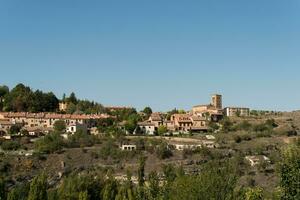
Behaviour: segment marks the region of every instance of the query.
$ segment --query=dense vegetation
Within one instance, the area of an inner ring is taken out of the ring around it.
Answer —
[[[34,91],[29,87],[22,84],[17,84],[14,88],[10,90],[7,86],[0,86],[0,111],[26,112],[54,112],[58,111],[59,105],[59,99],[51,92],[46,93],[39,90]],[[77,99],[75,93],[71,93],[69,97],[63,96],[62,101],[68,104],[66,112],[70,114],[77,113],[83,113],[87,114],[96,113],[101,113],[105,112],[105,108],[100,104],[92,101],[84,100]]]
[[[52,112],[57,110],[59,101],[55,95],[51,92],[47,93],[45,93],[39,90],[33,91],[29,87],[25,86],[22,84],[17,84],[10,92],[8,87],[6,86],[1,86],[0,89],[0,98],[2,99],[0,107],[0,110],[8,111],[21,112],[23,111],[28,112],[42,112],[46,111],[48,112]]]
[[[73,172],[68,175],[58,187],[52,187],[49,183],[45,172],[36,177],[29,183],[25,183],[15,186],[8,191],[4,179],[0,179],[0,199],[6,199],[10,200],[14,199],[41,200],[47,199],[78,200],[86,199],[123,200],[140,200],[168,199],[177,200],[187,199],[191,200],[204,199],[240,199],[255,200],[264,199],[264,192],[261,188],[255,187],[240,187],[238,184],[238,177],[243,173],[238,158],[232,158],[216,161],[211,161],[202,167],[201,173],[195,175],[185,174],[181,167],[177,168],[171,165],[164,165],[162,169],[162,175],[154,171],[146,175],[145,172],[145,157],[141,156],[139,160],[139,167],[136,173],[138,177],[136,185],[132,180],[131,176],[132,172],[128,171],[127,178],[121,181],[113,178],[110,170],[99,169],[95,171],[81,173]],[[278,166],[278,171],[280,178],[280,188],[272,193],[272,199],[280,199],[295,200],[300,198],[299,184],[300,176],[300,153],[300,146],[292,145],[282,150],[282,158]]]

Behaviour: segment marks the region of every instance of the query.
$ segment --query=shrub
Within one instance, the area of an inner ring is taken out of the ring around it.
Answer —
[[[122,152],[115,143],[111,140],[105,142],[99,152],[99,157],[103,159],[106,159],[111,158],[115,160],[120,159],[122,159],[124,155],[131,153],[132,152]]]
[[[161,159],[165,159],[171,157],[173,155],[172,151],[171,151],[166,143],[161,143],[158,147],[157,145],[155,152],[156,150],[156,153],[157,157]]]
[[[168,132],[168,130],[166,126],[162,125],[160,127],[159,125],[158,131],[158,135],[163,135]]]
[[[61,120],[57,120],[59,121],[55,121],[53,127],[54,125],[54,130],[60,132],[64,132],[66,129],[66,125],[65,121]]]
[[[18,143],[20,142],[14,141],[4,141],[1,146],[3,150],[16,150],[20,148],[22,146]]]
[[[262,131],[264,132],[260,132],[256,133],[256,137],[258,138],[263,137],[271,137],[272,133],[272,131]]]
[[[238,135],[234,136],[234,140],[237,144],[238,143],[242,142],[242,138]]]
[[[42,138],[35,143],[35,148],[38,152],[43,153],[53,153],[60,150],[64,147],[65,144],[62,137],[61,137],[59,133],[58,133],[55,132],[48,135],[47,135],[43,138]]]
[[[225,118],[220,122],[222,126],[222,131],[226,133],[227,132],[232,131],[234,127],[233,128],[233,123],[229,118]]]
[[[242,130],[246,131],[251,130],[252,126],[252,124],[251,124],[247,121],[242,121],[242,122],[236,125],[235,128],[237,130]]]
[[[81,131],[77,131],[74,135],[71,135],[68,139],[67,143],[67,147],[71,148],[75,148],[82,147],[90,146],[94,145],[95,141],[96,141],[95,138],[94,139],[92,135],[89,135],[84,132],[80,130]]]

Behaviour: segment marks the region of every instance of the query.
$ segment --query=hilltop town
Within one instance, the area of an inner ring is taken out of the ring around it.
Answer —
[[[159,135],[159,128],[165,132],[160,134],[181,134],[205,132],[209,132],[209,122],[219,122],[225,117],[234,117],[232,116],[246,117],[250,116],[250,108],[230,107],[222,108],[222,95],[216,94],[211,96],[211,102],[210,104],[194,106],[190,111],[183,111],[181,114],[176,111],[172,114],[156,112],[158,113],[147,113],[139,112],[140,120],[146,117],[147,120],[138,122],[132,131],[126,129],[125,124],[119,123],[118,126],[128,135]],[[127,110],[134,110],[133,108],[123,107],[106,107],[104,113],[84,114],[66,114],[66,112],[70,106],[70,103],[61,100],[58,105],[56,113],[42,112],[32,113],[34,112],[0,112],[0,129],[1,135],[7,138],[8,133],[12,127],[17,127],[21,130],[16,134],[26,133],[32,136],[44,135],[54,130],[54,124],[58,121],[63,121],[66,126],[66,133],[73,134],[80,129],[86,133],[95,135],[100,134],[98,129],[99,121],[109,119],[115,119],[117,117],[108,113]]]
[[[280,183],[280,179],[275,169],[281,161],[281,149],[289,145],[299,143],[300,127],[300,112],[255,111],[245,107],[223,106],[223,97],[219,94],[212,95],[209,104],[191,106],[190,110],[185,111],[175,109],[168,112],[153,112],[149,106],[139,112],[135,108],[120,106],[106,106],[91,101],[77,99],[74,93],[59,100],[53,93],[44,93],[40,91],[33,91],[21,83],[11,90],[5,87],[0,88],[0,145],[0,171],[4,178],[7,191],[19,190],[42,173],[47,175],[48,192],[54,191],[60,193],[55,188],[63,187],[69,179],[79,174],[85,176],[106,177],[98,181],[114,181],[121,187],[129,178],[137,196],[141,181],[146,182],[146,189],[151,189],[154,180],[162,186],[160,195],[167,195],[162,192],[166,187],[170,187],[168,194],[172,200],[177,187],[173,188],[181,178],[205,176],[210,173],[213,180],[217,183],[221,175],[226,179],[234,178],[235,182],[230,185],[240,192],[256,186],[264,196],[271,199],[275,194],[276,188]],[[221,185],[217,187],[227,187],[227,185]],[[228,166],[234,165],[234,170]]]

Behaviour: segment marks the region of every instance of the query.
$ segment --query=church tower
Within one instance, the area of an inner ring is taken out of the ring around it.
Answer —
[[[215,95],[212,95],[211,100],[211,104],[217,109],[222,109],[222,95],[217,94],[213,94]]]

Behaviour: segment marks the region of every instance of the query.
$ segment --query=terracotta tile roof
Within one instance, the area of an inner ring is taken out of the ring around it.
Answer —
[[[139,122],[138,125],[141,126],[156,126],[154,124],[148,121],[143,121],[145,122]]]
[[[34,113],[16,112],[11,112],[7,113],[5,112],[0,113],[2,114],[4,118],[11,118],[20,117],[27,118],[50,119],[75,119],[79,120],[98,119],[102,119],[111,117],[110,115],[104,114],[94,114],[90,115],[82,114],[66,114],[48,113]]]
[[[206,118],[205,117],[195,116],[191,116],[191,119],[194,121],[206,121]]]
[[[8,116],[8,117],[12,118],[13,117],[26,117],[26,113],[24,112],[10,112]]]
[[[187,114],[173,114],[171,117],[171,119],[175,118],[176,121],[181,122],[185,122],[187,123],[192,122],[191,117],[191,115]]]
[[[162,121],[163,119],[160,113],[152,113],[150,117],[152,121]]]

